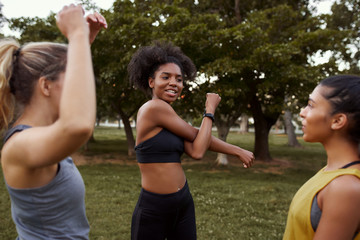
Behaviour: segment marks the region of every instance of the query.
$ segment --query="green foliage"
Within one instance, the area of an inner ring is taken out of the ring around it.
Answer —
[[[98,79],[97,95],[100,109],[106,108],[106,106],[110,106],[110,109],[118,114],[123,114],[121,118],[131,118],[137,110],[146,99],[144,95],[129,85],[127,78],[127,65],[132,55],[138,47],[149,43],[146,37],[152,27],[152,20],[144,16],[143,12],[137,9],[139,6],[129,1],[116,1],[113,6],[113,10],[103,11],[102,13],[107,20],[109,28],[105,31],[102,31],[98,36],[92,47],[95,73]]]
[[[326,51],[335,42],[336,48],[343,49],[344,45],[343,39],[347,35],[341,31],[330,29],[324,29],[322,17],[312,16],[307,8],[308,1],[300,1],[295,5],[288,1],[274,2],[267,7],[261,8],[254,3],[253,9],[246,11],[247,7],[240,4],[238,13],[231,15],[234,10],[229,8],[226,13],[220,13],[222,19],[232,17],[237,19],[233,21],[226,21],[226,27],[217,30],[215,46],[222,50],[214,52],[217,58],[202,66],[202,71],[217,76],[218,80],[215,85],[219,89],[226,89],[230,81],[233,89],[238,90],[233,92],[220,91],[226,94],[228,99],[235,98],[237,103],[241,103],[244,107],[239,111],[245,111],[248,105],[255,122],[255,131],[259,134],[255,143],[255,155],[261,159],[270,159],[266,145],[258,146],[265,141],[260,140],[267,137],[263,132],[268,132],[281,113],[284,107],[284,100],[286,95],[293,96],[297,99],[304,99],[312,90],[316,84],[318,79],[323,77],[325,72],[337,66],[322,65],[322,68],[309,65],[309,58],[319,50]],[[223,108],[219,108],[219,114],[234,114],[234,111],[221,112]],[[242,91],[242,94],[237,94],[237,91]],[[235,4],[240,2],[235,0]],[[238,110],[240,106],[235,106]]]
[[[348,34],[346,39],[344,37],[344,42],[348,44],[345,48],[339,49],[335,52],[334,57],[338,62],[343,62],[346,66],[345,73],[360,74],[360,38],[359,34],[360,30],[360,0],[343,0],[334,3],[331,9],[333,14],[327,19],[327,23],[329,28],[342,31]]]
[[[179,0],[155,1],[137,0],[116,0],[110,10],[100,10],[108,22],[109,28],[101,32],[92,47],[95,74],[97,81],[98,118],[113,117],[127,119],[134,118],[138,108],[148,97],[129,85],[127,77],[127,66],[133,54],[139,47],[151,44],[155,40],[168,40],[179,46],[194,62],[198,69],[206,78],[215,77],[216,81],[205,81],[187,84],[180,101],[175,102],[173,106],[182,117],[190,122],[202,114],[206,92],[216,92],[221,94],[222,101],[216,113],[220,117],[217,126],[230,127],[237,118],[245,111],[258,122],[266,122],[265,129],[257,129],[257,132],[267,132],[280,115],[285,106],[284,100],[287,96],[286,106],[290,104],[295,109],[301,107],[316,84],[325,76],[339,73],[339,61],[345,61],[349,73],[359,73],[360,45],[358,33],[360,29],[359,0],[344,0],[336,2],[332,7],[333,15],[312,16],[308,0],[263,0],[259,1],[221,0],[205,1]],[[45,19],[31,18],[12,19],[10,27],[21,32],[21,41],[66,41],[56,28],[54,14]],[[322,54],[333,50],[334,56],[326,63],[314,67],[311,57],[318,53]],[[82,0],[87,9],[97,9],[94,3],[90,0]],[[256,148],[267,152],[267,146]],[[349,52],[350,46],[355,50]]]
[[[36,17],[32,18],[26,17],[16,18],[10,19],[9,28],[14,31],[18,31],[22,37],[18,40],[22,43],[30,42],[45,41],[62,42],[66,42],[66,39],[61,33],[56,26],[55,13],[51,13],[46,19]]]
[[[6,19],[3,14],[2,9],[4,5],[0,2],[0,27],[3,27],[3,25],[6,21]]]

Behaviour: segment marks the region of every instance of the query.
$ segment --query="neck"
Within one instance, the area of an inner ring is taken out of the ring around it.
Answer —
[[[340,168],[349,163],[354,161],[359,160],[359,149],[357,144],[352,142],[347,139],[343,138],[337,138],[339,139],[331,140],[331,139],[324,143],[323,144],[327,154],[327,163],[326,170],[335,170]]]
[[[46,104],[42,106],[35,104],[29,104],[29,105],[25,107],[20,116],[16,121],[14,125],[25,124],[33,127],[38,126],[46,126],[50,125],[55,122],[57,118],[53,112],[54,110],[50,108],[51,107]]]

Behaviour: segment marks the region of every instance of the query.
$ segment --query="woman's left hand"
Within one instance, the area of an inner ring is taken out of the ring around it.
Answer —
[[[88,14],[90,15],[86,16],[86,20],[88,24],[90,32],[89,37],[90,43],[91,45],[94,41],[97,35],[101,29],[102,27],[106,29],[107,27],[107,23],[105,18],[100,14],[96,12],[92,14]]]

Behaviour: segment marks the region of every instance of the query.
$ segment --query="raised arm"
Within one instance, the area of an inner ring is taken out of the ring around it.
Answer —
[[[195,159],[201,159],[209,147],[211,142],[212,126],[212,119],[208,117],[204,117],[198,132],[194,140],[192,141],[185,141],[185,153],[189,155],[191,157]],[[210,114],[214,115],[216,107],[217,107],[221,99],[217,94],[212,93],[208,93],[207,96],[205,111]]]
[[[210,143],[211,137],[212,122],[211,118],[205,117],[202,122],[200,129],[197,129],[190,125],[178,116],[171,106],[171,105],[162,100],[156,99],[158,100],[152,100],[147,103],[139,110],[137,118],[140,120],[137,124],[137,143],[141,142],[156,134],[160,128],[165,128],[189,142],[185,150],[188,155],[196,159],[201,158],[208,148]],[[217,106],[221,99],[218,94],[208,93],[206,96],[206,112],[213,114]]]
[[[20,164],[29,168],[36,168],[50,165],[58,162],[75,151],[87,141],[93,130],[95,121],[96,106],[94,72],[93,72],[89,36],[90,33],[89,26],[93,24],[88,24],[83,16],[84,12],[81,6],[70,5],[63,8],[57,15],[57,24],[59,29],[68,39],[67,63],[65,73],[60,74],[60,79],[64,74],[64,77],[58,109],[53,109],[58,112],[58,117],[52,125],[33,127],[13,136],[9,141],[7,145],[6,157],[13,164]],[[49,88],[49,93],[52,94],[52,88]]]
[[[234,145],[225,142],[211,135],[212,123],[211,118],[205,117],[202,122],[201,127],[198,129],[190,125],[178,116],[171,106],[167,103],[158,99],[147,102],[139,111],[137,118],[142,120],[137,122],[137,144],[155,135],[159,130],[158,128],[165,128],[184,139],[185,146],[185,153],[195,159],[201,159],[207,150],[208,150],[236,156],[243,162],[245,168],[252,166],[254,160],[254,156],[251,152]],[[217,106],[221,98],[216,94],[207,94],[206,112],[210,113],[214,113]]]
[[[83,11],[81,6],[71,6],[69,7],[65,7],[57,16],[57,23],[59,30],[69,39],[68,49],[67,64],[65,74],[65,78],[62,96],[60,102],[60,112],[58,121],[58,124],[75,126],[80,125],[88,131],[92,131],[94,124],[96,111],[95,92],[95,84],[91,57],[89,37],[90,32],[83,15]]]

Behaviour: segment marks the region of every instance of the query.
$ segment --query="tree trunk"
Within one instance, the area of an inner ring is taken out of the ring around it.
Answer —
[[[251,100],[250,107],[252,112],[254,120],[255,134],[255,140],[254,155],[257,160],[268,161],[272,160],[269,149],[269,145],[268,140],[269,132],[272,126],[276,121],[279,115],[280,114],[265,115],[262,111],[261,103],[254,94]]]
[[[258,116],[254,114],[255,137],[255,141],[254,154],[256,159],[258,160],[267,161],[271,161],[272,159],[271,155],[270,155],[268,138],[271,125],[269,128],[265,119]]]
[[[289,110],[285,110],[284,116],[284,120],[286,131],[288,138],[288,145],[292,147],[301,147],[301,145],[298,141],[296,137],[295,130],[295,129],[292,123],[292,114]]]
[[[227,166],[228,164],[228,159],[226,154],[221,153],[217,153],[217,157],[215,163],[217,164],[215,165]]]
[[[118,117],[118,129],[121,129],[121,117]]]
[[[240,129],[240,133],[247,133],[248,131],[248,120],[249,118],[247,114],[243,113],[241,116]]]
[[[135,154],[134,148],[135,146],[135,142],[133,133],[129,119],[129,118],[119,107],[118,111],[120,116],[122,120],[124,125],[124,129],[126,134],[127,143],[128,147],[128,156],[134,156]]]
[[[242,18],[240,12],[240,0],[235,0],[235,7],[234,5],[236,19],[238,24],[240,24],[242,22]]]
[[[221,121],[221,124],[219,121],[216,125],[218,132],[218,138],[226,142],[227,136],[229,132],[230,128],[229,124],[228,126],[224,121]],[[215,162],[217,165],[221,165],[226,166],[228,165],[228,159],[226,154],[218,153],[217,152],[217,157]]]

